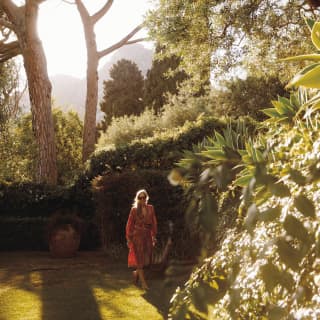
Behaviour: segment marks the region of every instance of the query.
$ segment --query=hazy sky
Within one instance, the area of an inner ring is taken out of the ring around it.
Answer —
[[[61,0],[50,0],[41,4],[40,8],[38,24],[39,34],[44,46],[48,64],[48,71],[49,75],[60,74],[66,74],[81,78],[85,76],[86,70],[86,51],[82,25],[76,6],[66,3]],[[151,0],[116,0],[108,12],[96,25],[95,29],[98,49],[104,49],[118,41],[143,21],[143,16],[151,7]],[[83,0],[86,6],[91,14],[100,9],[107,0]],[[142,37],[146,36],[146,31],[141,30],[135,37]],[[100,60],[101,65],[111,57],[107,57]]]

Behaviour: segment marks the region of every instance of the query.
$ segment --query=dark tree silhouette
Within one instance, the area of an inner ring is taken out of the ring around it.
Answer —
[[[120,117],[125,115],[140,114],[143,110],[144,106],[142,100],[144,79],[136,63],[125,59],[121,59],[117,63],[113,65],[110,71],[110,75],[111,79],[103,82],[104,90],[104,94],[103,99],[100,105],[101,110],[106,114],[101,128],[105,129],[109,125],[113,117]]]

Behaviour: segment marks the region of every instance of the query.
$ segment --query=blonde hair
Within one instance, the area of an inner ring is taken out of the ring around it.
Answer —
[[[146,203],[148,202],[149,198],[149,196],[146,190],[145,189],[141,189],[137,191],[134,199],[133,206],[133,207],[138,208],[138,203],[139,203],[138,199],[141,194],[144,194],[146,197]]]

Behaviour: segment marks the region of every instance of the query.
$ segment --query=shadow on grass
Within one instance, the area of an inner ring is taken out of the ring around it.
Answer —
[[[42,274],[43,285],[41,294],[42,306],[42,319],[45,320],[68,319],[95,319],[100,320],[102,319],[96,299],[92,291],[90,283],[87,283],[85,275],[77,280],[73,278],[79,277],[79,273],[68,270],[59,280],[59,276],[55,278],[56,283],[52,283],[52,275],[48,274],[48,272]]]
[[[75,319],[79,320],[128,319],[132,320],[144,318],[149,319],[167,319],[167,314],[171,291],[164,286],[163,274],[153,275],[149,282],[150,290],[145,292],[132,284],[131,272],[126,265],[126,261],[113,261],[101,253],[94,252],[86,253],[81,252],[73,259],[53,259],[45,252],[4,253],[0,252],[0,320],[19,320],[24,319],[41,320],[64,320]]]

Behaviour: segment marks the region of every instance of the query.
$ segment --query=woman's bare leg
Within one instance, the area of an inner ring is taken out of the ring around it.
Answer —
[[[141,285],[143,289],[148,289],[148,286],[146,282],[143,269],[141,268],[142,269],[137,269],[138,275],[141,282]]]
[[[135,270],[132,272],[133,276],[133,280],[135,285],[137,285],[138,284],[139,276],[138,272],[139,271]]]

